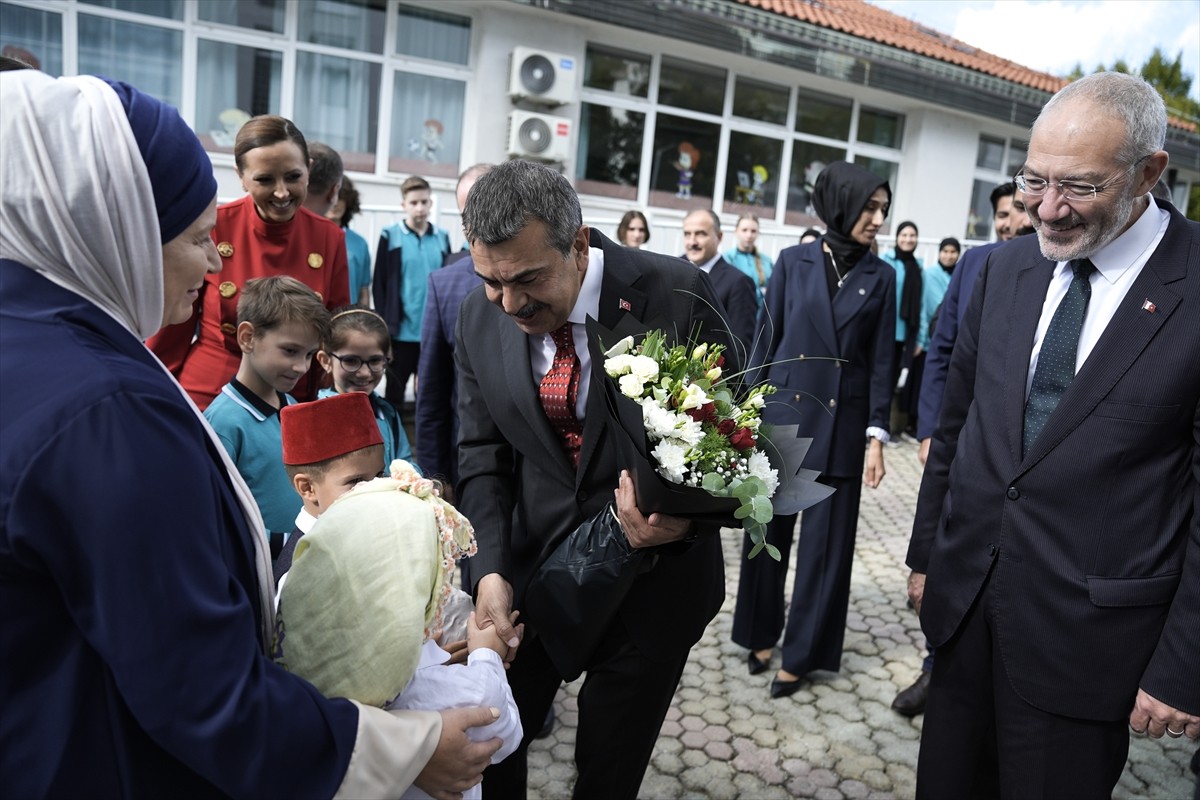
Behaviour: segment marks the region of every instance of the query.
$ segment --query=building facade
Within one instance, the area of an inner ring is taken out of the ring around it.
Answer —
[[[611,235],[625,210],[640,208],[651,218],[653,250],[682,253],[681,219],[693,207],[713,208],[731,228],[739,212],[757,213],[769,253],[795,242],[800,231],[816,223],[809,201],[813,181],[826,162],[842,159],[861,164],[892,182],[894,197],[888,230],[903,218],[917,221],[926,259],[944,235],[975,242],[992,239],[988,192],[1021,167],[1030,122],[1062,80],[1015,65],[857,0],[439,0],[0,0],[0,47],[52,74],[96,73],[127,81],[179,107],[212,155],[223,201],[243,193],[233,167],[232,141],[241,122],[255,114],[276,113],[293,119],[307,137],[337,148],[363,196],[364,214],[353,225],[370,240],[399,213],[399,184],[410,174],[423,174],[435,188],[439,223],[461,241],[452,187],[457,174],[469,164],[518,156],[552,161],[574,179],[583,200],[585,220]],[[1176,123],[1169,138],[1171,190],[1180,208],[1200,178],[1200,139],[1193,123]]]

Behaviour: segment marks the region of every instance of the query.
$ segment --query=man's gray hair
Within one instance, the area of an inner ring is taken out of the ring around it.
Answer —
[[[515,238],[533,220],[540,220],[546,227],[547,243],[560,254],[567,255],[582,224],[582,215],[578,197],[569,180],[551,168],[528,161],[514,160],[499,164],[479,178],[470,191],[463,215],[464,232],[468,242],[494,246]]]
[[[1052,97],[1043,108],[1033,125],[1034,129],[1040,121],[1058,105],[1070,100],[1083,99],[1091,102],[1110,115],[1123,121],[1126,131],[1126,136],[1117,156],[1129,168],[1146,156],[1163,149],[1166,136],[1167,116],[1164,102],[1156,90],[1141,77],[1117,72],[1098,72],[1079,79],[1069,84]]]
[[[323,143],[310,140],[308,144],[308,155],[312,162],[310,167],[308,189],[309,193],[316,195],[323,195],[343,179],[343,163],[341,157],[334,149]]]

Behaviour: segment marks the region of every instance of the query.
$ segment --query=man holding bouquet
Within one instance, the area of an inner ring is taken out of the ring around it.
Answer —
[[[658,513],[645,516],[637,509],[632,480],[620,470],[599,385],[592,381],[585,320],[589,316],[615,331],[642,330],[653,320],[687,338],[730,346],[708,276],[675,258],[622,248],[583,224],[578,198],[569,181],[551,168],[510,160],[480,178],[471,191],[464,214],[464,227],[476,270],[485,285],[464,300],[458,321],[460,509],[474,524],[480,549],[470,567],[480,625],[495,625],[509,648],[510,682],[526,731],[538,731],[561,681],[536,628],[527,627],[522,642],[509,619],[511,610],[525,611],[525,589],[540,563],[559,541],[611,503],[632,548],[657,547],[652,569],[636,578],[588,663],[579,696],[575,797],[635,798],[659,731],[690,651],[724,598],[723,562],[716,529]],[[518,751],[485,774],[484,796],[521,797],[525,794],[528,735]]]

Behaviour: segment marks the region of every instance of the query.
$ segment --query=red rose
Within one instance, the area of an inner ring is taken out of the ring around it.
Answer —
[[[695,409],[688,409],[684,412],[694,420],[699,423],[703,423],[707,421],[715,421],[715,408],[714,404],[710,402],[705,404],[699,408]]]
[[[716,366],[723,368],[726,362],[724,355],[719,355],[716,362]]]
[[[739,450],[745,450],[752,449],[755,445],[754,432],[750,429],[742,426],[729,437],[730,444],[735,448]]]
[[[733,433],[736,428],[736,422],[732,419],[727,418],[719,422],[717,426],[718,431],[721,435],[728,436]]]

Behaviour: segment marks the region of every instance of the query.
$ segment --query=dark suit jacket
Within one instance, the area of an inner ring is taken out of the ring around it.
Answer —
[[[525,587],[548,548],[611,502],[619,473],[616,448],[606,440],[607,418],[599,381],[591,381],[578,470],[573,470],[540,405],[531,370],[527,337],[480,289],[471,293],[460,308],[456,357],[459,369],[460,467],[460,509],[474,524],[480,552],[471,559],[471,577],[475,585],[486,574],[499,573],[513,585],[516,609],[523,607]],[[674,656],[697,641],[723,601],[725,592],[720,539],[713,532],[660,558],[653,570],[636,579],[619,614],[637,647],[649,657]],[[603,248],[605,262],[599,309],[601,323],[620,332],[620,322],[676,325],[685,336],[690,326],[702,326],[701,340],[729,344],[715,313],[703,302],[716,303],[707,275],[676,258],[622,248],[592,229],[591,245]]]
[[[891,374],[894,357],[896,282],[895,270],[868,252],[846,277],[845,284],[831,300],[820,241],[786,248],[781,253],[768,284],[763,313],[759,321],[752,364],[765,367],[754,376],[755,381],[766,379],[779,390],[767,400],[763,419],[776,424],[799,424],[799,436],[813,439],[803,466],[832,476],[853,477],[862,473],[866,430],[870,425],[888,430],[892,395]]]
[[[458,427],[456,370],[454,361],[455,331],[459,308],[464,298],[482,282],[474,272],[473,259],[467,254],[447,266],[430,274],[425,312],[422,325],[421,348],[418,367],[418,390],[415,407],[416,461],[427,476],[444,476],[453,484],[457,482],[458,474],[456,448]]]
[[[920,441],[932,435],[939,416],[951,354],[977,277],[990,252],[1007,242],[998,241],[969,250],[956,266],[939,311],[937,325],[928,347],[920,391],[917,436]]]
[[[1030,450],[1021,457],[1025,391],[1031,347],[1054,265],[1041,256],[1036,236],[1023,237],[992,253],[981,274],[953,354],[940,421],[925,469],[907,562],[917,572],[927,573],[921,624],[932,645],[941,646],[955,633],[990,573],[1000,610],[993,631],[1011,684],[1024,700],[1046,711],[1087,719],[1118,720],[1128,715],[1139,686],[1160,700],[1194,715],[1200,711],[1200,416],[1200,228],[1171,209],[1170,226]]]
[[[713,289],[723,308],[729,331],[739,340],[745,349],[742,353],[748,353],[751,347],[758,311],[758,300],[757,289],[753,279],[728,263],[723,257],[719,257],[709,274]]]

